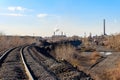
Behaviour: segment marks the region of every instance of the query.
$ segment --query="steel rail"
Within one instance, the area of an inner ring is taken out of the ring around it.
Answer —
[[[28,67],[27,62],[26,64],[25,58],[23,54],[24,54],[23,51],[25,47],[24,47],[22,48],[21,48],[20,52],[23,64],[24,64],[25,70],[27,75],[29,79],[30,80],[34,80],[34,78],[31,73],[29,68]]]
[[[0,65],[2,62],[12,50],[16,49],[14,48],[12,48],[8,50],[0,57]]]

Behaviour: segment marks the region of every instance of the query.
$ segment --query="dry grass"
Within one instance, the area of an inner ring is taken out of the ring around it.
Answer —
[[[78,53],[76,53],[75,48],[70,45],[61,45],[57,47],[56,48],[55,50],[57,59],[64,59],[68,61],[75,67],[77,66],[80,70],[85,70],[80,68],[83,67],[81,68],[85,68],[87,66],[94,64],[95,64],[98,59],[102,57],[101,56],[98,52],[95,52],[91,53],[89,57],[87,56],[82,55]],[[103,71],[98,74],[94,75],[91,76],[93,76],[95,80],[120,80],[120,75],[119,77],[120,73],[120,64],[119,62],[120,60],[117,60],[116,63],[116,67],[112,68],[103,69]],[[106,38],[108,39],[104,40],[105,47],[106,46],[109,48],[116,49],[114,50],[120,51],[120,34],[116,34],[118,35],[107,36]],[[81,40],[84,42],[84,47],[86,48],[91,45],[88,41],[86,37],[85,39]],[[77,57],[75,58],[72,57],[76,54],[77,54]]]
[[[78,67],[80,65],[80,61],[76,58],[75,57],[76,52],[74,47],[70,44],[61,44],[63,45],[58,45],[55,49],[55,54],[57,59],[60,60],[65,60],[72,64],[74,67]]]
[[[69,62],[75,67],[79,68],[81,70],[86,70],[87,66],[88,68],[89,66],[94,64],[94,62],[95,64],[97,60],[101,57],[99,53],[98,52],[94,52],[89,55],[90,56],[80,53],[76,52],[74,47],[72,45],[68,44],[64,45],[66,44],[64,44],[56,46],[55,51],[54,51],[56,56],[55,57],[59,60],[67,60]]]
[[[9,36],[1,35],[0,38],[0,52],[5,50],[9,48],[15,47],[27,44],[31,44],[31,43],[35,42],[35,39],[34,39],[30,37],[25,37],[13,36]]]
[[[57,46],[56,45],[55,52],[56,58],[59,60],[63,59],[67,60],[71,59],[72,55],[75,50],[75,49],[72,45],[68,44],[62,44]]]
[[[117,62],[116,67],[111,69],[107,69],[103,72],[104,73],[100,75],[100,77],[101,79],[96,78],[95,80],[120,80],[120,63]]]
[[[85,47],[87,47],[91,45],[89,41],[88,42],[88,38],[83,38],[82,41],[83,42]]]
[[[90,64],[95,64],[96,62],[101,56],[98,52],[94,52],[90,54]]]
[[[107,70],[106,73],[106,79],[111,80],[120,80],[120,67],[116,67],[118,68]]]
[[[107,39],[107,41],[105,41],[106,46],[109,48],[111,48],[115,50],[120,51],[120,34],[116,34],[116,35],[109,36]]]

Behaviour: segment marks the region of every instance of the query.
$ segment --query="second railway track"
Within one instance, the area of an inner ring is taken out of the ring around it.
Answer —
[[[53,74],[52,74],[46,70],[46,69],[43,65],[38,63],[36,60],[36,58],[34,58],[32,54],[34,53],[30,54],[32,53],[30,53],[28,48],[30,47],[25,47],[27,48],[24,48],[23,52],[23,56],[25,56],[25,60],[29,68],[32,75],[35,80],[57,80],[57,77]],[[41,60],[43,58],[42,56]]]
[[[26,60],[28,64],[31,69],[32,72],[33,70],[33,75],[34,75],[36,79],[43,80],[92,80],[91,78],[81,71],[80,71],[75,68],[70,64],[68,62],[64,61],[59,62],[55,59],[48,53],[47,52],[47,51],[43,49],[45,48],[41,48],[37,46],[28,46],[30,47],[26,48],[27,49],[23,52],[26,57]]]

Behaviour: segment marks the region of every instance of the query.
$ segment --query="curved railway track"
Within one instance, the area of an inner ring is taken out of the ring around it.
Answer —
[[[0,58],[0,79],[5,80],[24,80],[22,79],[27,80],[93,80],[90,77],[81,71],[80,71],[75,68],[70,64],[68,62],[64,61],[59,62],[50,55],[42,48],[35,46],[22,46],[24,47],[19,47],[11,49],[10,49],[3,54]]]
[[[25,47],[27,48],[24,48],[23,52],[23,56],[25,56],[25,60],[28,66],[29,70],[30,70],[32,75],[35,80],[57,80],[56,76],[55,76],[46,70],[46,66],[45,68],[42,64],[39,64],[36,60],[36,58],[32,57],[34,56],[30,54],[32,53],[30,53],[28,48],[30,47]]]
[[[0,58],[0,79],[3,80],[21,80],[19,79],[24,80],[22,79],[27,80],[28,79],[27,75],[23,72],[25,72],[24,67],[22,63],[21,56],[20,55],[20,51],[21,47],[17,47],[17,48],[10,49],[3,54]]]

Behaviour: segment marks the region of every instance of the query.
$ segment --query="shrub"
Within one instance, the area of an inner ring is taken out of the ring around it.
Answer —
[[[105,42],[106,46],[109,48],[116,49],[114,50],[120,51],[120,34],[116,34],[116,35],[109,36]]]
[[[96,62],[101,56],[98,52],[94,52],[90,54],[90,63],[92,64],[96,63]]]
[[[75,49],[72,45],[68,44],[62,44],[57,46],[56,46],[55,50],[56,58],[59,59],[63,59],[68,60],[72,58],[72,55],[75,50]]]

